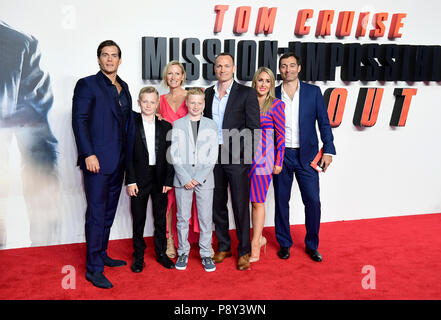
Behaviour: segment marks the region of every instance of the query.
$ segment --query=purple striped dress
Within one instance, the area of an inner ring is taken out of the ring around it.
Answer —
[[[261,128],[262,130],[260,142],[257,150],[249,173],[250,185],[250,202],[264,203],[266,198],[267,192],[272,179],[273,166],[282,166],[285,149],[285,105],[280,99],[275,99],[272,106],[266,114],[260,113]],[[276,148],[274,144],[274,135],[276,139]]]

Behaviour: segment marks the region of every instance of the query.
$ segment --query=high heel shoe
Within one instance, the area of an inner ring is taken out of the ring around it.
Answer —
[[[266,249],[267,241],[266,237],[262,236],[261,239],[260,247],[262,247],[263,245],[264,249],[264,253],[266,256]]]
[[[257,257],[250,256],[250,262],[255,262],[259,261],[260,257],[260,250],[263,246],[264,248],[264,253],[266,256],[266,251],[267,239],[263,236],[262,235],[260,239],[259,250],[259,256]]]

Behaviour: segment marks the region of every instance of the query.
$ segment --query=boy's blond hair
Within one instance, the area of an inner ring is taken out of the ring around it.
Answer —
[[[190,88],[187,92],[186,101],[190,95],[200,95],[204,98],[205,98],[205,94],[203,90],[201,88],[195,87],[197,88]]]
[[[147,86],[147,87],[142,88],[139,93],[138,98],[139,101],[141,99],[141,95],[147,93],[156,93],[157,97],[158,95],[158,101],[159,99],[159,94],[156,88],[155,88],[151,86]]]

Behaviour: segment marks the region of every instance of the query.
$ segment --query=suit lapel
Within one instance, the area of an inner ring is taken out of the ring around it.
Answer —
[[[235,81],[233,79],[233,83],[231,89],[229,93],[227,104],[224,112],[223,125],[224,129],[225,128],[225,124],[228,123],[227,120],[231,112],[230,111],[231,107],[232,109],[235,102],[237,93],[238,93],[238,89],[239,87]]]
[[[123,91],[124,89],[127,97],[127,98],[129,106],[132,106],[132,102],[130,93],[128,87],[128,86],[118,75],[117,77],[118,81],[122,87]]]
[[[281,90],[282,84],[281,84],[275,88],[275,94],[276,98],[281,99]]]
[[[162,135],[162,132],[160,124],[160,120],[155,116],[155,153],[156,159],[159,153],[159,148]]]
[[[206,90],[205,91],[206,94],[205,99],[206,101],[204,111],[204,116],[208,118],[212,119],[212,105],[214,97],[214,86],[210,87]]]
[[[108,101],[108,105],[109,105],[112,112],[117,120],[120,122],[122,121],[122,116],[121,111],[119,107],[119,101],[115,101],[112,96],[109,96],[109,88],[107,88],[108,85],[105,78],[106,77],[100,70],[97,74],[98,84],[99,85]]]
[[[196,151],[200,144],[199,140],[201,135],[198,133],[200,133],[206,128],[207,124],[206,119],[202,116],[200,120],[199,128],[197,137],[196,142],[196,147],[195,145]]]
[[[187,130],[187,136],[189,137],[190,143],[192,150],[194,150],[196,146],[195,147],[195,142],[193,138],[193,132],[191,122],[188,116],[188,114],[185,118],[186,120],[186,126],[185,130]]]
[[[148,159],[148,151],[146,139],[145,132],[143,124],[142,116],[140,113],[139,118],[138,116],[136,120],[138,123],[138,129],[141,136],[141,140],[144,147],[147,157]]]
[[[306,101],[307,97],[307,91],[306,93],[307,88],[304,86],[303,82],[299,80],[300,91],[299,98],[299,118],[302,113],[303,108],[304,110],[304,105]]]
[[[300,136],[302,132],[301,127],[302,124],[306,122],[304,121],[305,107],[306,109],[307,91],[306,93],[307,88],[299,78],[300,93],[299,96],[299,138],[301,142],[301,140]]]

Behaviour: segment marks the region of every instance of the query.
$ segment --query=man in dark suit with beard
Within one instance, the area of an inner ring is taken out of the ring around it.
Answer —
[[[125,169],[130,162],[133,149],[134,131],[131,96],[127,84],[116,74],[121,61],[121,51],[118,45],[112,40],[108,40],[101,43],[98,48],[97,53],[100,70],[97,74],[79,80],[76,85],[73,98],[72,124],[78,151],[78,164],[82,170],[87,201],[86,222],[85,230],[87,243],[86,278],[99,288],[112,288],[112,284],[103,274],[104,266],[116,267],[126,265],[125,261],[111,259],[107,254],[107,250],[110,232],[114,219],[122,186]]]
[[[294,175],[298,183],[302,200],[305,206],[305,225],[306,229],[305,250],[313,261],[322,262],[322,256],[318,250],[319,240],[319,232],[321,212],[319,177],[318,172],[311,167],[310,163],[314,158],[319,150],[319,144],[316,126],[318,127],[323,145],[323,155],[320,161],[324,173],[332,162],[332,155],[336,154],[332,132],[325,103],[319,87],[299,80],[298,76],[301,69],[301,58],[290,52],[281,56],[279,62],[279,70],[283,80],[282,84],[275,89],[276,97],[282,100],[285,104],[285,152],[282,171],[279,175],[274,176],[273,184],[275,193],[275,225],[276,237],[280,247],[278,254],[279,258],[287,260],[290,256],[290,248],[293,243],[290,231],[290,222],[289,224],[291,191]]]

